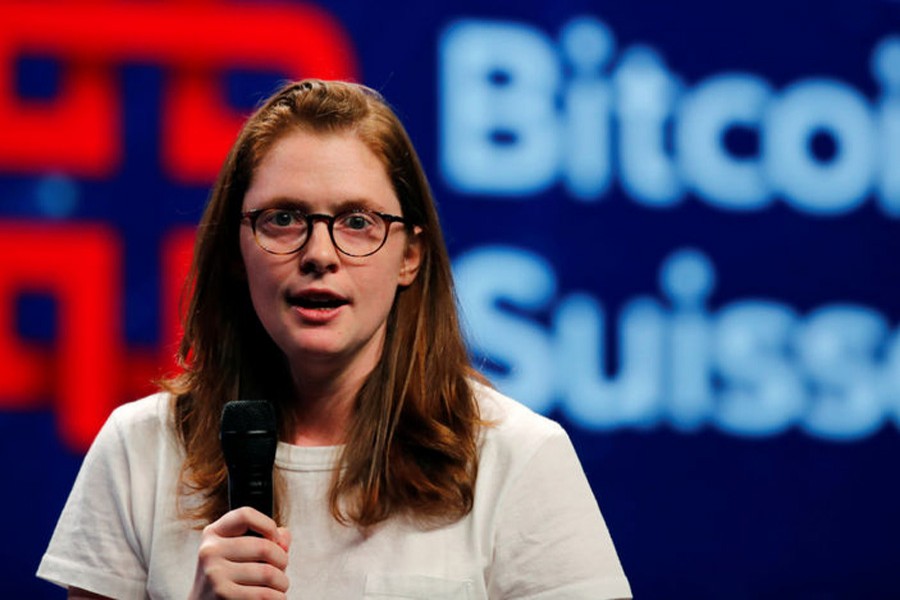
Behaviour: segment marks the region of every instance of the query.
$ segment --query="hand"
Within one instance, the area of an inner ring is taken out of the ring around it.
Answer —
[[[286,528],[279,528],[272,519],[249,507],[243,507],[231,511],[204,528],[200,546],[194,585],[190,596],[191,600],[219,598],[235,599],[244,598],[285,599],[289,583],[285,570],[287,566],[290,534]],[[258,533],[261,537],[250,536],[248,530]]]

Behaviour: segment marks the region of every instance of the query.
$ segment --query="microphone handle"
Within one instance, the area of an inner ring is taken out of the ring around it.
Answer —
[[[241,470],[231,468],[229,472],[229,508],[233,509],[245,506],[251,507],[271,518],[273,514],[273,490],[271,469],[265,470],[264,468]]]

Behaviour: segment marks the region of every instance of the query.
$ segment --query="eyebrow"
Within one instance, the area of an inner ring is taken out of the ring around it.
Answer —
[[[280,208],[285,208],[296,209],[306,213],[312,212],[309,207],[311,203],[297,198],[284,196],[280,196],[265,200],[255,209]],[[376,212],[384,212],[385,209],[375,206],[371,200],[360,198],[358,199],[348,199],[338,202],[334,208],[334,214],[360,209]]]

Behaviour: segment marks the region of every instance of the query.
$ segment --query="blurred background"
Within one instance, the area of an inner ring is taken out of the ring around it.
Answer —
[[[282,80],[311,76],[359,80],[383,92],[404,120],[432,181],[456,272],[459,296],[475,360],[500,389],[563,423],[573,438],[637,598],[900,598],[900,486],[896,475],[900,414],[900,266],[900,2],[890,0],[616,1],[402,1],[43,0],[0,3],[0,448],[5,476],[0,506],[9,533],[0,548],[0,595],[12,598],[61,598],[65,594],[33,576],[86,448],[113,406],[153,391],[153,380],[171,369],[177,330],[177,303],[195,225],[221,162],[243,117]]]

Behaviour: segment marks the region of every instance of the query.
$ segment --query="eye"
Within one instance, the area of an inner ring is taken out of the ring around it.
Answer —
[[[376,225],[377,216],[361,211],[355,211],[339,215],[336,219],[336,225],[343,229],[357,231],[363,231]]]
[[[281,228],[295,226],[301,219],[294,211],[283,209],[271,209],[266,211],[261,215],[260,224],[266,227]]]

